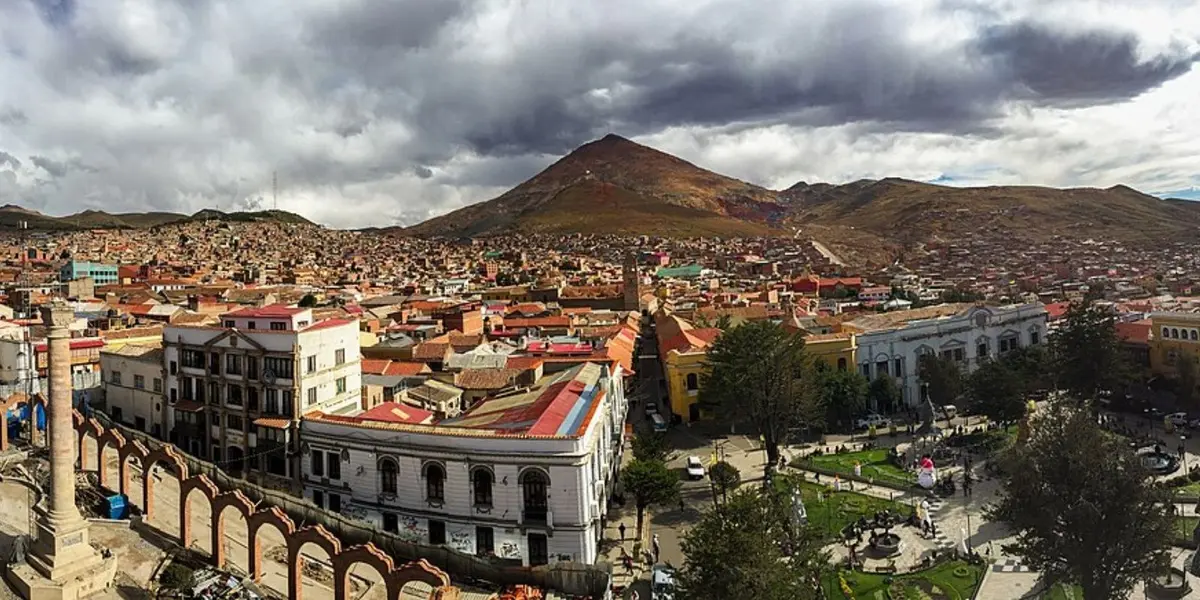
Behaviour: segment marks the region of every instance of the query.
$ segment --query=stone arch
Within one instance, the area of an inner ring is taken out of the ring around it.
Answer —
[[[302,553],[304,546],[311,543],[319,547],[325,551],[332,566],[335,557],[342,552],[341,541],[321,525],[303,527],[289,537],[288,556],[289,573],[288,578],[288,597],[292,600],[301,600],[303,587],[302,583],[303,565],[304,560]]]
[[[97,471],[101,470],[101,460],[99,456],[99,441],[105,430],[95,419],[84,419],[76,411],[74,415],[79,420],[76,424],[78,443],[79,469],[83,471],[91,470],[88,458],[90,454],[97,457],[95,462]],[[93,452],[89,452],[87,446],[89,433],[95,448]]]
[[[249,564],[248,573],[254,582],[261,581],[261,566],[262,562],[261,549],[261,541],[259,537],[259,532],[262,527],[267,525],[274,526],[282,535],[285,548],[288,544],[288,540],[295,531],[295,525],[291,518],[276,505],[262,510],[256,511],[247,518],[247,539],[249,555]]]
[[[148,452],[145,446],[139,441],[135,439],[131,442],[124,445],[118,450],[120,481],[120,493],[131,496],[130,463],[130,459],[136,458],[143,473],[143,490],[146,470],[145,467],[145,458]]]
[[[153,468],[160,463],[168,464],[172,466],[174,474],[180,483],[181,491],[183,481],[188,478],[188,467],[173,445],[164,445],[146,455],[143,461],[143,500],[144,522],[148,523],[152,517],[154,480],[153,473]]]
[[[351,547],[336,555],[331,557],[334,567],[334,597],[339,600],[348,598],[349,580],[349,575],[351,567],[358,563],[363,563],[372,567],[379,573],[386,588],[386,597],[390,600],[397,599],[399,595],[399,589],[396,585],[396,579],[391,575],[395,568],[392,559],[385,553],[372,543],[368,543]]]
[[[219,569],[224,568],[226,555],[224,544],[224,531],[225,527],[224,516],[224,509],[231,506],[246,519],[247,526],[249,526],[249,517],[254,513],[254,505],[239,489],[219,494],[213,498],[212,504],[213,510],[213,525],[211,529],[212,537],[213,559],[214,566]]]
[[[191,514],[190,495],[193,490],[198,490],[208,503],[210,511],[209,526],[214,529],[217,527],[217,515],[215,505],[215,498],[220,494],[217,486],[204,474],[200,474],[181,481],[180,486],[180,506],[179,510],[180,518],[180,543],[186,550],[191,544]],[[213,554],[216,552],[214,547]]]
[[[398,590],[404,587],[408,582],[419,581],[426,584],[435,589],[451,585],[450,577],[441,569],[431,564],[426,559],[420,559],[406,563],[392,572],[391,578],[395,580],[395,585]]]
[[[101,434],[97,444],[97,461],[100,487],[107,487],[111,489],[107,475],[107,465],[105,464],[104,455],[105,449],[111,446],[118,452],[118,477],[122,472],[122,467],[120,466],[123,462],[121,453],[126,444],[126,439],[120,432],[113,429],[107,429]],[[120,486],[119,481],[117,491],[122,494],[124,491]]]

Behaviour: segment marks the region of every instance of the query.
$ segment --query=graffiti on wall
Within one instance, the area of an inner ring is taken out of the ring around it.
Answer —
[[[475,550],[471,531],[468,529],[460,529],[449,532],[449,544],[452,548],[461,552],[473,554]]]
[[[410,516],[402,516],[399,517],[399,530],[397,534],[406,541],[417,543],[424,543],[428,538],[428,533],[426,528],[422,527],[418,519]]]
[[[500,549],[498,554],[501,558],[508,559],[521,559],[521,553],[518,545],[514,542],[504,542],[500,545]]]

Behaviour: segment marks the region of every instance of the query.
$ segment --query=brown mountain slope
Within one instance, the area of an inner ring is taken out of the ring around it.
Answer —
[[[184,214],[167,212],[121,213],[114,214],[90,209],[74,214],[58,217],[47,215],[15,205],[0,206],[0,229],[25,227],[31,230],[64,231],[98,229],[140,229],[175,223],[202,220],[246,221],[273,221],[283,223],[312,223],[306,219],[293,213],[277,210],[226,213],[212,209],[206,209],[189,216]]]
[[[771,225],[785,213],[773,191],[708,171],[681,159],[611,134],[578,148],[537,175],[493,200],[472,205],[403,230],[404,234],[452,236],[492,234],[519,231],[602,233],[616,231],[635,234],[747,236],[773,232]]]
[[[1106,189],[1084,188],[1061,189],[1029,186],[1003,186],[968,188],[956,188],[890,178],[876,181],[865,180],[828,188],[798,184],[780,194],[792,209],[788,222],[848,226],[874,233],[895,242],[902,236],[910,240],[922,240],[934,236],[966,235],[983,230],[1008,231],[1040,239],[1047,239],[1059,235],[1081,239],[1113,239],[1132,242],[1171,239],[1193,234],[1200,225],[1200,203],[1163,200],[1120,185]]]

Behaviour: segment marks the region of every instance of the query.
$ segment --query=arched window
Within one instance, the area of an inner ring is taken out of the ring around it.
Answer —
[[[1198,339],[1198,331],[1194,329],[1189,332],[1191,342],[1192,341],[1197,341]]]
[[[426,500],[430,502],[444,502],[444,486],[446,475],[444,468],[440,464],[431,462],[426,464],[425,468],[426,492]]]
[[[1172,328],[1171,333],[1171,337],[1175,339],[1179,339],[1179,330],[1175,328]]]
[[[837,361],[837,369],[840,371],[847,371],[847,360],[843,357],[839,357]]]
[[[529,469],[520,475],[520,484],[522,488],[523,502],[523,516],[525,521],[540,522],[546,522],[548,510],[548,495],[549,481],[548,477],[543,471],[536,469]]]
[[[398,465],[393,458],[384,458],[379,462],[380,484],[381,493],[395,495],[397,491]]]
[[[474,503],[476,506],[489,507],[493,504],[493,496],[492,492],[493,484],[493,476],[491,471],[485,468],[476,468],[472,473],[472,487]]]
[[[1168,338],[1169,336],[1169,328],[1167,327],[1162,327],[1162,337],[1164,338]]]
[[[698,390],[698,377],[695,373],[691,373],[686,375],[686,385],[688,391],[693,391]]]

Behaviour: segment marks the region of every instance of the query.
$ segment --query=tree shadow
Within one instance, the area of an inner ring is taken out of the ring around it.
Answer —
[[[978,547],[987,543],[1008,537],[1013,534],[1004,523],[990,521],[986,521],[972,533],[971,539],[973,547]]]

